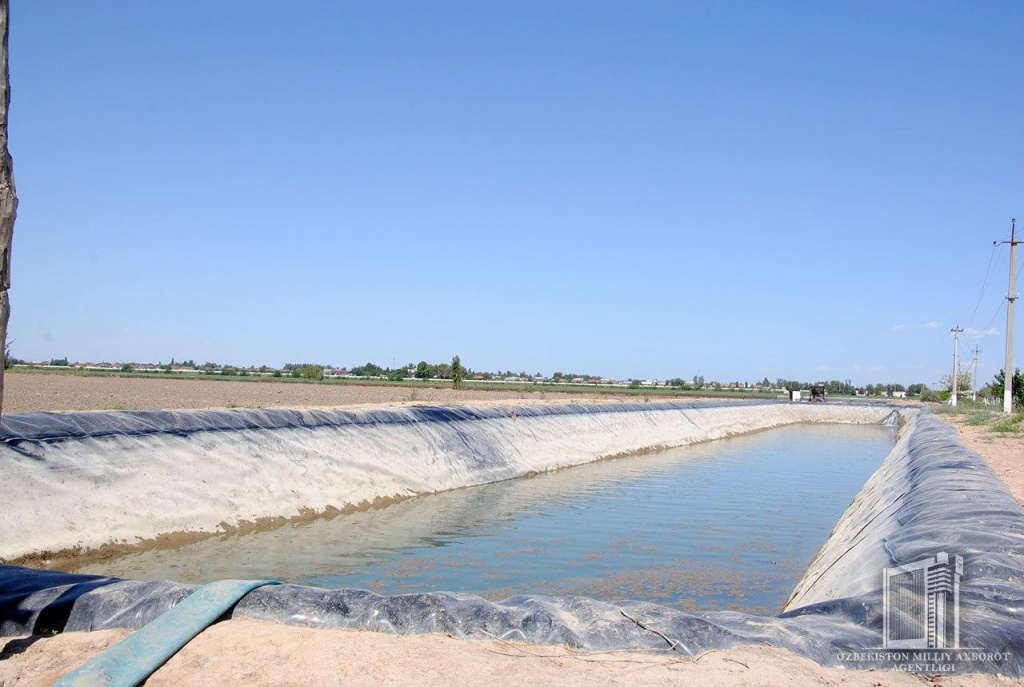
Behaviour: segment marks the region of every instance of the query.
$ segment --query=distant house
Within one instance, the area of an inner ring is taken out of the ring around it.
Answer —
[[[893,391],[892,393],[892,397],[897,398],[906,398],[907,396],[907,392],[905,391]]]

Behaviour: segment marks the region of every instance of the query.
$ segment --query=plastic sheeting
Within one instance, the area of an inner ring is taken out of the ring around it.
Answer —
[[[782,616],[768,617],[732,612],[689,613],[635,600],[614,605],[585,598],[513,597],[497,603],[466,595],[439,592],[388,597],[361,590],[329,590],[293,585],[256,589],[237,605],[231,616],[305,626],[362,629],[403,634],[443,631],[460,637],[486,639],[492,636],[537,643],[561,643],[584,649],[666,649],[668,642],[635,621],[669,636],[678,652],[691,655],[746,644],[770,644],[802,654],[824,665],[863,668],[891,666],[882,654],[851,662],[847,652],[881,647],[881,569],[940,551],[965,557],[960,606],[961,645],[983,651],[966,668],[1021,677],[1024,667],[1024,512],[981,458],[958,443],[953,428],[924,412],[910,419],[896,447],[850,507],[813,562]],[[0,566],[0,634],[140,627],[195,590],[192,586],[166,582],[139,582]]]
[[[102,547],[131,545],[163,535],[216,533],[267,520],[302,517],[365,503],[482,484],[617,456],[678,446],[799,422],[882,422],[891,407],[753,402],[713,402],[499,407],[419,407],[349,410],[256,410],[6,415],[0,440],[0,529],[18,533],[18,537],[0,537],[0,561]]]

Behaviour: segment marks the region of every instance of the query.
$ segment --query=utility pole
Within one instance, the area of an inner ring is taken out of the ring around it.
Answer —
[[[979,355],[981,351],[980,347],[976,344],[974,348],[973,368],[972,385],[972,401],[977,401],[978,373]]]
[[[1004,387],[1003,410],[1004,414],[1013,414],[1013,393],[1012,388],[1014,372],[1013,367],[1014,306],[1018,296],[1016,292],[1016,282],[1017,246],[1020,242],[1015,235],[1015,217],[1011,224],[1011,241],[994,242],[1003,244],[1010,243],[1010,261],[1009,286],[1006,298],[1008,302],[1007,307],[1006,344],[1004,375]]]
[[[959,368],[958,349],[959,335],[964,331],[958,325],[951,330],[954,334],[953,374],[952,377],[952,385],[951,406],[958,406],[958,372]]]
[[[8,291],[11,281],[10,273],[12,240],[18,202],[13,175],[13,165],[8,146],[8,116],[10,100],[10,87],[8,54],[9,34],[9,0],[0,0],[0,87],[0,345],[3,349],[6,363],[7,330],[10,312]],[[4,385],[3,380],[3,364],[0,364],[0,412],[2,407]]]

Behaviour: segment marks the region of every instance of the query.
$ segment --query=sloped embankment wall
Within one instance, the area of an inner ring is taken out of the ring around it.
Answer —
[[[513,409],[416,407],[349,411],[254,410],[13,415],[4,417],[0,448],[0,560],[114,544],[127,545],[169,533],[211,533],[267,519],[290,518],[363,503],[480,484],[622,455],[678,446],[799,422],[881,422],[891,408],[800,404],[719,402],[687,403],[523,406]]]

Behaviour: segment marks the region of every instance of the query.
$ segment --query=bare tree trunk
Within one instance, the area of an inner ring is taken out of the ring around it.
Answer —
[[[10,269],[13,232],[18,204],[13,174],[13,163],[8,148],[8,114],[10,102],[10,86],[8,53],[9,31],[9,0],[0,0],[0,31],[2,31],[2,45],[0,45],[0,69],[2,76],[0,99],[0,343],[3,347],[5,356],[4,364],[0,364],[0,414],[3,408],[4,370],[6,362],[7,331],[10,312],[8,291],[11,281]]]

